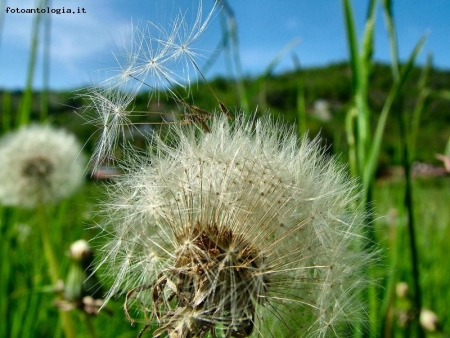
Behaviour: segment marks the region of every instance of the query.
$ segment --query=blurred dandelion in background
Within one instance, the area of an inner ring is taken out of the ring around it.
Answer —
[[[48,208],[52,204],[56,204],[71,195],[84,183],[85,159],[81,152],[81,146],[73,135],[62,129],[58,129],[49,125],[39,125],[35,124],[22,127],[3,136],[0,140],[0,204],[26,208],[34,208],[36,213],[35,221],[37,233],[41,240],[40,244],[46,261],[46,269],[53,287],[57,285],[60,279],[59,256],[55,254],[53,236],[55,232],[54,226],[55,222],[54,208]],[[67,337],[74,337],[74,326],[69,315],[60,311],[60,315],[64,332]]]
[[[84,179],[85,161],[81,151],[81,147],[75,137],[62,129],[57,129],[48,125],[30,125],[4,135],[0,141],[0,204],[14,206],[18,206],[30,208],[40,205],[53,204],[70,195],[82,184]]]
[[[128,316],[133,303],[151,319],[144,323],[148,326],[155,320],[159,325],[153,336],[202,337],[208,334],[219,337],[273,336],[277,337],[308,336],[321,337],[338,332],[339,325],[354,318],[364,309],[357,301],[358,292],[365,286],[361,268],[373,260],[371,255],[360,251],[362,214],[352,210],[356,196],[356,185],[334,159],[326,157],[317,140],[309,141],[305,138],[299,141],[293,132],[268,119],[255,120],[239,117],[232,124],[224,115],[214,115],[210,124],[210,133],[199,131],[197,127],[176,125],[171,130],[171,136],[178,141],[171,145],[157,136],[153,139],[151,152],[142,158],[135,156],[128,164],[129,171],[110,188],[110,198],[104,209],[107,222],[103,227],[110,240],[104,249],[102,262],[113,283],[107,297],[127,292],[125,307]]]

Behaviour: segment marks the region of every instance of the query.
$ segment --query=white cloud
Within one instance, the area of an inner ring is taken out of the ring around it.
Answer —
[[[69,62],[74,61],[97,54],[107,46],[112,46],[113,42],[112,37],[120,33],[119,31],[124,25],[118,15],[110,9],[105,1],[90,2],[88,1],[78,1],[76,7],[64,7],[75,9],[78,7],[86,9],[87,14],[44,14],[51,15],[51,29],[52,37],[51,48],[52,58],[64,62]],[[17,47],[21,49],[29,49],[31,40],[32,21],[35,15],[31,14],[16,14],[8,13],[5,18],[3,37],[3,42],[6,46]],[[36,8],[32,1],[26,0],[20,3],[20,8]],[[52,8],[63,8],[60,2],[52,2]]]
[[[126,25],[125,20],[120,18],[119,15],[110,10],[105,0],[95,2],[83,0],[78,0],[75,7],[69,7],[66,2],[57,1],[51,2],[51,8],[68,8],[77,9],[78,7],[86,9],[86,14],[44,14],[51,15],[51,52],[52,60],[69,64],[74,64],[87,58],[96,56],[106,49],[111,49],[114,45],[114,37],[120,34],[120,30]],[[5,19],[2,37],[2,46],[8,47],[8,50],[3,50],[0,52],[11,54],[22,52],[29,49],[31,44],[32,21],[35,16],[34,14],[21,14],[5,13]],[[25,0],[20,3],[20,8],[37,8],[33,1],[29,0]]]
[[[51,2],[51,8],[55,9],[70,8],[74,10],[85,8],[86,13],[74,14],[43,14],[45,19],[49,16],[51,23],[51,43],[50,48],[52,68],[64,72],[69,79],[71,73],[76,78],[84,77],[89,71],[89,64],[93,65],[93,60],[110,56],[109,52],[115,50],[115,44],[120,42],[123,38],[130,21],[119,8],[110,6],[107,0],[98,0],[94,2],[85,0],[77,0],[76,5],[72,6],[69,2],[56,0]],[[4,13],[5,22],[3,27],[0,56],[0,72],[5,74],[11,71],[16,74],[21,74],[26,67],[31,45],[33,20],[36,14],[12,13]],[[7,7],[23,9],[36,8],[36,1],[28,0],[16,1],[7,1]],[[41,33],[39,37],[41,48],[43,36]],[[59,76],[53,72],[52,76]]]

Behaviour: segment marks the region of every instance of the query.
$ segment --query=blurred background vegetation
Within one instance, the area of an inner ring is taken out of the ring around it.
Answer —
[[[280,118],[287,123],[294,124],[298,122],[298,90],[299,82],[303,82],[306,111],[307,126],[311,137],[320,134],[324,142],[332,147],[333,152],[345,156],[348,152],[345,127],[346,115],[352,100],[352,70],[347,61],[318,68],[308,68],[286,73],[266,76],[263,81],[259,78],[244,78],[245,89],[248,87],[250,111],[257,110],[259,115],[269,113]],[[438,93],[450,89],[450,71],[435,69],[431,69],[427,89],[430,93],[427,98],[421,119],[415,161],[437,164],[443,163],[436,158],[436,151],[444,152],[450,133],[450,101]],[[53,123],[64,127],[74,132],[80,140],[89,140],[85,150],[90,153],[97,139],[90,137],[96,131],[95,127],[86,123],[77,112],[87,103],[77,98],[73,92],[50,92],[49,97],[49,108],[48,119]],[[386,64],[373,64],[370,77],[369,105],[373,113],[372,120],[375,125],[393,82],[390,66]],[[398,139],[398,128],[395,111],[388,118],[379,165],[380,174],[391,165],[401,165],[401,149]],[[239,99],[234,79],[219,77],[210,80],[209,84],[222,102],[232,111],[240,111]],[[409,80],[404,87],[404,107],[411,115],[417,102],[420,89],[416,86],[423,68],[416,67],[412,70]],[[195,105],[210,111],[218,109],[217,103],[204,82],[192,87]],[[148,93],[144,92],[137,97],[135,110],[148,111],[148,115],[135,119],[134,122],[151,122],[161,121],[160,116],[151,112],[156,106],[148,106]],[[21,91],[7,92],[0,90],[0,99],[3,105],[3,110],[17,111],[23,94]],[[32,120],[39,121],[41,109],[40,100],[42,93],[34,91],[30,116]],[[175,102],[166,102],[162,101],[158,111],[165,109],[168,113],[179,110]],[[7,122],[15,125],[18,114],[11,114],[11,121]]]
[[[233,112],[241,110],[273,115],[313,137],[319,133],[329,152],[338,155],[341,161],[349,164],[350,172],[363,183],[365,195],[361,203],[374,212],[368,236],[383,252],[380,262],[367,273],[379,282],[367,294],[369,325],[342,335],[350,337],[448,337],[450,333],[450,317],[447,310],[450,299],[450,272],[448,268],[448,240],[450,236],[450,179],[439,154],[450,156],[450,71],[433,68],[431,61],[422,67],[413,66],[418,49],[413,51],[410,60],[400,64],[395,53],[391,64],[380,64],[372,62],[373,33],[371,26],[375,1],[369,1],[369,14],[361,48],[355,38],[350,1],[343,0],[350,55],[349,61],[316,68],[301,68],[297,55],[291,55],[297,67],[294,71],[278,74],[272,72],[274,65],[268,65],[267,71],[259,77],[247,78],[242,75],[209,79],[209,85],[220,100]],[[41,245],[35,224],[41,221],[35,211],[9,207],[0,207],[1,252],[0,283],[0,337],[59,337],[64,335],[75,337],[135,337],[140,330],[129,326],[122,311],[122,299],[108,304],[108,310],[93,318],[88,317],[81,311],[70,312],[76,330],[71,335],[58,319],[58,310],[55,304],[54,286],[48,275],[48,268],[41,252]],[[50,123],[72,131],[85,145],[84,151],[89,154],[94,149],[97,129],[86,122],[81,113],[86,103],[73,92],[34,91],[32,85],[36,48],[31,48],[29,75],[24,91],[0,91],[0,132],[5,133],[31,121]],[[104,195],[104,183],[91,180],[77,194],[48,210],[53,249],[59,259],[61,280],[66,279],[70,265],[68,250],[71,243],[81,238],[91,241],[94,251],[103,243],[96,225],[101,221],[94,211]],[[133,104],[134,110],[148,112],[135,117],[133,122],[161,122],[161,115],[153,112],[180,112],[176,102],[161,99],[157,105],[149,104],[149,94],[143,91]],[[205,83],[201,81],[191,87],[192,96],[185,98],[188,102],[209,111],[218,110],[217,101]],[[390,1],[382,1],[393,49],[397,48]],[[419,325],[420,309],[431,309],[436,316],[435,327]],[[234,32],[224,28],[224,36],[230,37],[223,47],[232,49]],[[225,19],[232,20],[232,12],[224,10]],[[134,135],[134,142],[145,145],[138,135]],[[409,291],[401,293],[401,285],[407,285]],[[38,32],[36,28],[32,45],[36,44]],[[172,88],[175,92],[184,93],[180,88]],[[235,54],[232,63],[239,59],[239,54]],[[36,18],[35,26],[43,24]],[[43,30],[44,40],[49,31]],[[381,138],[376,138],[379,129]]]

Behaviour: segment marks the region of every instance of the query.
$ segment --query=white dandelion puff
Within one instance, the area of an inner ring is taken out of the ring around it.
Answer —
[[[125,130],[135,127],[130,119],[133,115],[142,114],[152,114],[148,112],[137,112],[133,111],[135,99],[143,85],[149,90],[150,95],[149,106],[153,94],[157,93],[159,100],[159,94],[163,91],[179,105],[185,103],[174,90],[174,86],[178,86],[189,93],[189,85],[192,71],[198,72],[197,58],[201,55],[195,48],[196,43],[207,27],[215,10],[215,5],[205,18],[201,1],[198,10],[192,24],[188,25],[186,21],[186,13],[180,13],[173,22],[169,30],[155,23],[148,22],[145,27],[141,28],[137,25],[132,28],[130,43],[124,47],[124,51],[114,54],[118,64],[118,69],[109,69],[115,74],[100,82],[98,86],[94,85],[77,96],[89,102],[80,115],[87,122],[96,126],[99,130],[100,136],[90,161],[95,171],[101,164],[116,161],[115,153],[122,138],[122,150],[126,149]],[[162,115],[165,113],[157,112],[156,114]]]
[[[177,85],[181,85],[178,80],[178,76],[170,68],[172,52],[168,44],[161,43],[163,37],[169,41],[174,39],[163,32],[160,27],[148,21],[146,26],[142,28],[138,25],[133,25],[130,37],[130,42],[123,46],[124,52],[113,53],[118,65],[118,70],[111,70],[116,74],[102,82],[101,86],[110,88],[126,86],[130,87],[134,86],[138,89],[145,83],[149,85],[151,90],[160,89],[168,89],[172,84]]]
[[[161,40],[161,42],[165,45],[172,51],[171,56],[176,62],[180,62],[182,65],[182,70],[181,75],[186,82],[190,84],[190,74],[192,69],[196,74],[198,70],[197,61],[195,61],[203,55],[195,46],[196,44],[207,28],[216,10],[216,4],[209,12],[205,18],[203,18],[203,9],[202,2],[200,1],[196,17],[193,23],[190,26],[185,18],[186,14],[180,13],[173,22],[170,38]]]
[[[197,65],[196,61],[201,55],[195,45],[206,29],[215,11],[215,5],[204,18],[202,2],[200,2],[195,18],[191,24],[187,23],[186,17],[187,13],[180,12],[173,21],[169,29],[155,23],[149,22],[141,29],[138,24],[132,27],[130,42],[123,47],[123,52],[113,53],[118,65],[118,69],[114,71],[115,75],[103,81],[101,86],[115,87],[134,80],[137,88],[146,83],[152,91],[156,89],[170,90],[175,86],[184,87],[191,82],[191,74],[197,73]]]
[[[355,182],[349,179],[344,168],[333,159],[327,158],[317,141],[298,140],[294,133],[267,119],[249,121],[239,116],[232,124],[224,115],[211,117],[209,134],[193,126],[174,125],[171,130],[177,142],[171,143],[156,137],[148,156],[128,162],[129,171],[110,188],[111,196],[104,209],[106,218],[103,228],[110,239],[104,248],[102,262],[113,283],[107,297],[122,293],[127,293],[125,306],[128,317],[131,304],[141,305],[140,310],[149,315],[144,331],[154,320],[158,325],[153,337],[203,337],[209,334],[215,337],[282,337],[305,336],[322,337],[338,334],[340,325],[353,319],[362,308],[356,301],[358,292],[365,284],[360,269],[371,260],[370,255],[360,251],[362,215],[353,208],[357,199]]]
[[[0,139],[0,204],[13,206],[34,207],[38,205],[54,203],[72,194],[82,183],[84,179],[83,175],[85,163],[84,158],[81,153],[81,146],[73,135],[61,129],[57,129],[47,125],[30,125],[5,135]]]
[[[87,121],[97,126],[100,132],[99,140],[97,141],[96,146],[91,156],[91,164],[95,172],[101,164],[114,162],[116,159],[115,152],[119,142],[126,143],[126,131],[134,127],[130,119],[133,116],[139,114],[133,110],[133,102],[138,92],[132,91],[124,91],[117,87],[111,88],[93,87],[83,93],[77,96],[89,100],[89,105],[83,108],[85,113],[80,115]]]

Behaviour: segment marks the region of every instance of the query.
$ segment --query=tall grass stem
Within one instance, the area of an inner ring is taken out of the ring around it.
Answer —
[[[50,217],[47,216],[47,211],[45,206],[39,206],[38,209],[39,219],[38,223],[39,223],[41,237],[44,253],[44,255],[48,265],[48,271],[52,285],[56,286],[60,278],[59,277],[59,270],[57,260],[51,242],[51,236],[50,238],[51,230],[49,227]],[[73,323],[70,315],[67,311],[59,310],[63,329],[66,338],[75,338],[75,327]]]
[[[5,133],[9,131],[12,127],[12,97],[10,92],[6,90],[4,90],[2,94],[2,108],[1,119],[2,127],[1,129],[3,133]]]
[[[30,46],[30,50],[28,66],[25,89],[20,103],[19,110],[18,126],[22,125],[26,125],[29,121],[32,107],[33,89],[33,83],[35,68],[37,61],[37,56],[39,40],[39,29],[42,18],[44,14],[36,14],[33,16],[32,31],[32,36]],[[46,4],[46,0],[40,0],[38,3],[38,7],[41,8]]]
[[[234,65],[236,87],[241,107],[243,111],[248,112],[250,111],[249,107],[249,103],[245,87],[240,56],[239,48],[238,31],[237,23],[235,17],[234,12],[229,4],[227,0],[216,0],[222,7],[223,12],[225,13],[226,19],[226,25],[224,25],[226,41],[225,45],[229,51],[232,61],[233,62],[229,63]]]
[[[51,15],[46,15],[44,20],[44,24],[43,54],[43,75],[40,110],[40,121],[43,122],[45,121],[48,115],[49,103],[49,90],[50,68],[50,57],[51,35]],[[51,0],[47,0],[45,6],[51,6]]]
[[[399,93],[397,101],[400,105],[397,115],[398,119],[402,149],[402,162],[405,174],[405,191],[404,202],[407,214],[407,224],[409,236],[409,247],[411,255],[412,275],[414,289],[415,321],[416,330],[419,338],[425,337],[425,334],[418,320],[419,315],[422,308],[422,304],[419,268],[419,256],[416,241],[412,179],[411,172],[411,153],[413,148],[411,132],[401,98],[401,93]],[[389,34],[392,58],[391,62],[392,74],[395,82],[397,83],[403,73],[399,69],[399,62],[397,41],[395,31],[393,11],[391,0],[383,0],[383,7]],[[422,94],[426,83],[426,67],[419,82],[419,90]],[[415,114],[417,119],[419,119],[423,106],[417,105]],[[415,50],[420,51],[421,47],[418,47],[424,43],[420,41]],[[412,63],[408,66],[412,67]]]

